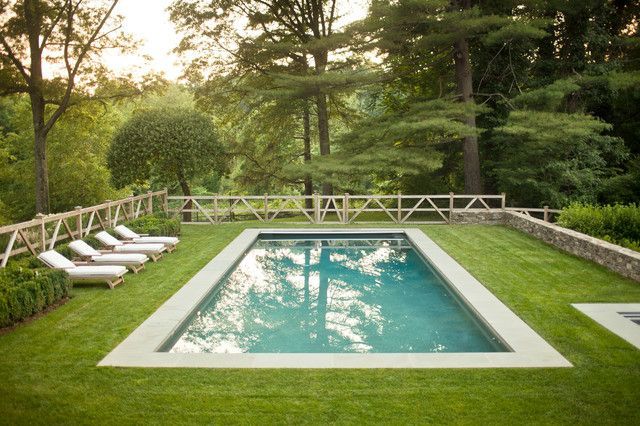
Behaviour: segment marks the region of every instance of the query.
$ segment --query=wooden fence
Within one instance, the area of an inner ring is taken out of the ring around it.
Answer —
[[[247,220],[269,223],[277,219],[282,223],[319,224],[338,224],[391,222],[398,224],[442,224],[451,223],[455,214],[467,212],[516,211],[531,216],[539,216],[547,222],[558,211],[546,208],[520,208],[506,207],[505,194],[495,195],[471,195],[451,193],[447,195],[352,195],[348,194],[327,196],[316,194],[309,196],[266,195],[258,196],[168,196],[167,190],[143,194],[86,208],[78,207],[70,212],[48,215],[41,215],[30,221],[0,227],[0,267],[5,267],[10,257],[19,254],[29,252],[34,255],[41,251],[53,249],[57,243],[85,237],[94,230],[113,228],[120,222],[133,219],[156,210],[189,219],[187,223],[214,224]]]
[[[558,209],[550,209],[547,205],[542,208],[522,208],[508,207],[504,210],[512,211],[526,215],[530,217],[538,217],[547,222],[551,221],[552,217],[557,214],[558,214],[562,211]]]
[[[264,195],[260,196],[169,196],[169,214],[178,215],[182,214],[187,223],[217,224],[242,220],[254,220],[266,223],[279,219],[293,223],[330,224],[375,223],[387,221],[399,224],[422,224],[451,223],[452,215],[458,212],[473,211],[512,210],[531,215],[543,215],[545,220],[549,221],[552,214],[560,210],[543,209],[507,208],[505,194],[497,195],[471,195],[451,193],[447,195],[353,195],[348,194],[327,196],[316,194],[309,196]]]
[[[112,228],[122,221],[130,220],[157,210],[168,212],[168,195],[166,189],[162,191],[152,192],[115,201],[108,200],[102,204],[85,208],[78,206],[75,210],[63,213],[48,215],[38,215],[34,220],[0,227],[0,248],[4,246],[4,249],[0,255],[0,267],[5,267],[10,257],[17,254],[28,252],[35,254],[42,251],[53,249],[57,242],[85,237],[94,230]]]

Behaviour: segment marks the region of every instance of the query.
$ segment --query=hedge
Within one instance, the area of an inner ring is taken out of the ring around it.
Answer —
[[[0,269],[0,327],[5,327],[16,323],[38,312],[68,296],[72,285],[65,272],[43,268],[43,264],[34,256],[30,254],[24,254],[13,257],[9,263],[9,267]],[[180,222],[162,213],[140,217],[130,222],[126,225],[136,232],[152,235],[176,236],[180,234]],[[55,250],[69,259],[73,259],[77,255],[65,244],[55,245]],[[91,246],[98,249],[103,246],[94,236],[90,235],[83,239]],[[110,228],[109,232],[114,233]]]
[[[14,266],[0,270],[0,327],[10,326],[28,317],[41,311],[69,295],[72,284],[64,271],[45,269],[28,269]]]
[[[127,226],[135,232],[142,234],[148,234],[152,236],[176,236],[180,235],[180,221],[176,218],[171,218],[163,213],[155,213],[157,214],[143,216],[127,223]]]
[[[640,206],[633,204],[628,205],[600,206],[579,203],[575,203],[563,209],[558,218],[557,223],[561,226],[572,229],[640,252]]]

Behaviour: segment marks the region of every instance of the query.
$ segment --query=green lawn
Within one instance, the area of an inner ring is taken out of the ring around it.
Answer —
[[[640,424],[640,351],[569,306],[574,302],[640,302],[640,284],[623,278],[596,265],[562,253],[534,239],[507,228],[486,226],[427,226],[422,229],[575,365],[572,369],[384,370],[232,370],[97,368],[96,363],[130,333],[243,229],[243,224],[216,226],[184,226],[180,249],[138,276],[128,275],[126,283],[111,292],[105,285],[74,288],[72,300],[53,312],[0,337],[0,423],[257,423],[356,423],[380,421],[399,423],[451,422],[462,423],[611,423]]]

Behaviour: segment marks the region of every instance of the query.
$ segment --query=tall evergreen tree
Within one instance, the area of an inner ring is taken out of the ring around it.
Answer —
[[[462,120],[470,129],[476,129],[476,109],[471,107],[475,102],[476,94],[473,83],[473,60],[469,43],[483,43],[488,45],[544,36],[544,31],[540,29],[541,23],[528,19],[516,19],[515,14],[499,14],[483,13],[477,2],[469,0],[429,0],[392,2],[384,0],[377,0],[372,4],[371,13],[368,23],[378,39],[378,48],[392,57],[399,57],[397,72],[403,73],[418,72],[417,62],[426,68],[439,69],[440,89],[436,96],[454,98],[470,107],[464,109]],[[468,132],[463,136],[464,188],[466,193],[482,193],[478,141],[478,132]]]
[[[490,160],[484,163],[484,174],[492,190],[513,192],[519,203],[561,205],[573,199],[606,202],[637,202],[638,163],[640,124],[633,107],[640,101],[640,78],[638,74],[639,41],[637,21],[640,15],[640,3],[621,1],[590,1],[572,2],[545,0],[529,3],[519,13],[534,18],[545,18],[547,36],[537,40],[474,50],[475,79],[482,82],[481,92],[504,94],[507,98],[518,96],[510,101],[497,97],[487,100],[493,111],[481,117],[480,126],[490,129],[481,136],[485,156]],[[537,136],[537,148],[533,149],[528,137],[505,134],[504,129],[513,129],[516,122],[520,131],[532,133],[541,132],[540,113],[548,113],[549,124],[556,122],[559,128]],[[525,100],[529,92],[533,94],[550,93],[559,101],[533,105]],[[483,2],[481,7],[488,13],[506,13],[503,2]],[[534,181],[525,177],[547,169]],[[615,137],[622,138],[628,148],[621,147]],[[601,126],[601,132],[593,132],[593,126]],[[518,186],[516,180],[518,174],[524,176]],[[513,108],[526,109],[527,113],[519,113]],[[507,143],[515,138],[521,138],[516,144]],[[597,124],[592,117],[607,122]],[[560,176],[560,164],[566,172]],[[573,156],[573,161],[568,161],[567,155]],[[539,150],[547,150],[542,157]],[[621,154],[629,150],[630,156]]]
[[[322,157],[331,153],[329,94],[361,83],[364,79],[364,73],[353,72],[355,57],[348,53],[357,39],[339,27],[340,9],[348,4],[337,0],[297,1],[293,0],[277,1],[249,0],[235,2],[221,1],[210,2],[187,0],[178,0],[171,6],[172,18],[186,34],[181,47],[183,51],[200,51],[210,53],[205,47],[213,45],[227,53],[232,60],[233,69],[244,74],[248,72],[268,77],[268,81],[264,79],[261,94],[266,97],[300,101],[304,128],[311,124],[307,114],[311,101],[315,107],[319,152]],[[322,182],[322,193],[329,194],[333,191],[330,182]],[[235,23],[245,20],[246,26],[240,31]],[[207,67],[221,64],[198,60]],[[310,137],[304,137],[305,146],[310,148]],[[305,157],[310,158],[310,150],[305,148]],[[200,72],[211,73],[217,70],[202,70],[200,66]],[[311,188],[307,184],[306,193]]]

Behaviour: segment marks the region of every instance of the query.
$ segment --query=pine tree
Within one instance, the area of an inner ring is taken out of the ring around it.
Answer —
[[[364,83],[366,73],[356,70],[357,57],[349,53],[359,38],[338,26],[341,6],[347,5],[334,0],[300,2],[292,0],[277,1],[250,0],[235,2],[218,1],[208,2],[197,2],[180,0],[172,6],[172,19],[189,35],[183,40],[182,51],[198,50],[206,52],[205,47],[213,44],[225,51],[232,60],[230,68],[235,74],[245,76],[249,73],[260,78],[253,82],[260,81],[262,85],[259,94],[265,98],[278,99],[288,102],[298,102],[301,108],[304,128],[308,129],[311,121],[307,115],[311,102],[315,108],[320,157],[330,155],[331,149],[329,96]],[[322,192],[329,195],[333,190],[330,182],[322,182]],[[246,21],[246,28],[238,32],[233,24],[240,20]],[[310,137],[304,136],[305,147],[310,148]],[[200,61],[207,67],[221,64]],[[220,40],[233,40],[230,47]],[[305,148],[305,158],[310,158],[310,150]],[[304,191],[309,193],[310,185]],[[216,72],[210,69],[206,72]]]
[[[417,63],[424,67],[439,69],[440,92],[435,96],[453,98],[472,107],[477,96],[473,83],[473,60],[469,46],[471,42],[492,45],[508,40],[512,42],[519,39],[539,38],[545,35],[540,22],[526,19],[515,19],[514,14],[498,14],[484,13],[477,3],[470,0],[422,0],[394,2],[377,1],[373,3],[368,23],[378,40],[377,47],[390,56],[400,58],[396,71],[403,73],[418,71]],[[482,193],[477,130],[465,133],[463,137],[464,186],[467,193]],[[460,119],[471,129],[476,129],[476,108],[468,107]]]

